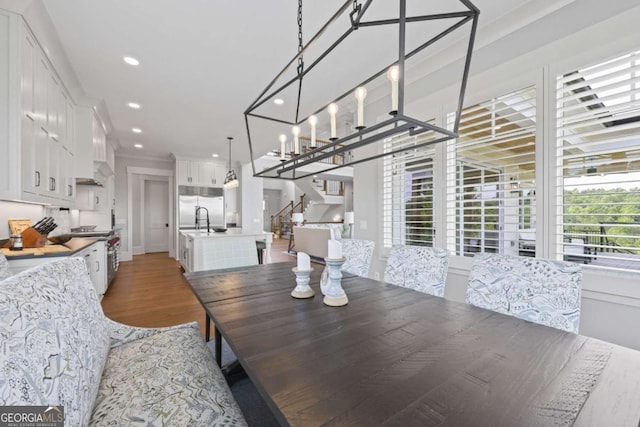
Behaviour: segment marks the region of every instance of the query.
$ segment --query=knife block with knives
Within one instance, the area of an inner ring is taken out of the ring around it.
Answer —
[[[53,218],[49,217],[45,217],[33,226],[29,226],[23,229],[18,233],[19,230],[14,230],[10,219],[10,227],[13,234],[17,234],[21,234],[24,248],[37,248],[45,246],[47,242],[47,237],[48,233],[54,230],[57,226],[54,222]],[[9,241],[3,247],[7,248],[11,246]]]

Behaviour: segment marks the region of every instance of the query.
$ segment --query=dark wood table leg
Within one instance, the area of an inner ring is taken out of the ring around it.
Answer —
[[[210,328],[211,320],[209,315],[206,311],[205,313],[206,314],[205,329],[205,334],[206,342],[210,341]]]
[[[221,353],[222,349],[222,338],[220,333],[218,329],[214,327],[215,341],[215,358],[217,363],[219,367],[222,367]]]

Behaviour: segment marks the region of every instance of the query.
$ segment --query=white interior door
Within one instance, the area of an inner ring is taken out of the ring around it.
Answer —
[[[166,252],[169,248],[169,209],[168,182],[162,181],[145,180],[145,253],[158,252]]]

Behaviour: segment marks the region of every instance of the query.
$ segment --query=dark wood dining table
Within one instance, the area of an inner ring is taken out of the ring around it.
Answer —
[[[341,307],[324,306],[319,287],[322,265],[316,265],[310,283],[316,294],[312,299],[294,299],[289,295],[295,286],[294,263],[276,263],[241,268],[184,274],[193,291],[214,323],[217,341],[224,337],[253,383],[281,425],[304,426],[336,425],[388,426],[638,426],[640,418],[640,352],[585,336],[569,333],[461,303],[362,277],[344,275],[342,284],[349,298],[348,305]]]

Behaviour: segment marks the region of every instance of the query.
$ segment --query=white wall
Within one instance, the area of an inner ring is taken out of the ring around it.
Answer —
[[[242,165],[240,181],[242,206],[241,207],[242,229],[252,231],[265,231],[265,226],[263,218],[263,178],[257,178],[253,176],[253,170],[251,164]]]
[[[474,54],[472,72],[466,97],[467,105],[498,95],[495,90],[511,90],[520,88],[524,84],[539,83],[554,76],[554,72],[600,60],[639,48],[640,32],[640,7],[636,7],[606,20],[591,19],[583,22],[575,17],[592,16],[592,13],[581,13],[586,8],[596,8],[604,14],[622,11],[639,3],[628,1],[614,2],[613,9],[603,8],[601,2],[586,0],[573,3],[558,15],[541,19],[537,24],[544,25],[548,30],[544,35],[535,39],[526,38],[529,30],[520,30],[480,47]],[[638,275],[600,273],[586,266],[584,270],[582,309],[580,333],[640,350],[640,335],[635,332],[640,325],[640,281]],[[375,240],[376,248],[370,273],[371,277],[382,277],[386,261],[382,253],[382,190],[381,183],[382,161],[376,160],[356,166],[354,172],[354,201],[355,221],[354,238]],[[425,116],[432,113],[435,106],[442,106],[450,112],[457,99],[451,100],[453,78],[449,67],[445,67],[412,83],[409,89],[412,96],[434,92],[412,102],[410,109],[423,111]],[[471,259],[452,255],[444,297],[463,302]],[[540,146],[553,146],[553,134],[542,134],[538,140]],[[553,41],[553,37],[559,35],[560,39]]]

